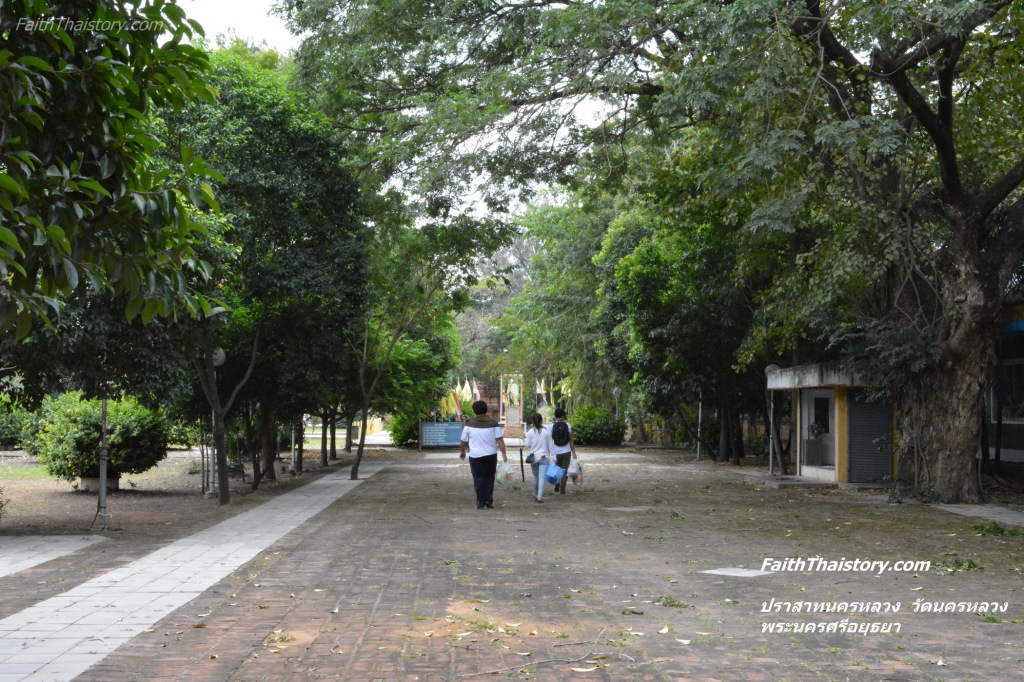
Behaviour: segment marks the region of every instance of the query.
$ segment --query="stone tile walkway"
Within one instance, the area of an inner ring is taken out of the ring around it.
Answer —
[[[694,463],[678,453],[583,453],[587,483],[536,505],[530,493],[530,476],[497,486],[495,510],[474,511],[469,469],[452,452],[363,462],[358,483],[343,469],[148,555],[83,576],[81,584],[53,598],[39,588],[39,602],[0,623],[0,681],[99,682],[135,681],[248,682],[257,680],[448,681],[487,678],[618,682],[864,680],[1006,680],[1019,678],[1024,667],[1024,538],[977,536],[973,520],[924,505],[890,505],[874,496],[839,490],[773,490],[728,468]],[[910,572],[807,569],[762,571],[766,559],[816,558],[930,561],[929,568]],[[765,605],[901,603],[899,613],[765,611]],[[1007,602],[1007,608],[918,613],[915,604]],[[876,620],[897,623],[899,633],[866,634],[838,630],[872,625]],[[79,552],[52,564],[79,561]]]
[[[186,538],[13,615],[0,621],[0,682],[71,680],[137,635],[196,597],[374,474],[374,467],[363,467],[360,481],[347,480],[348,469],[340,470],[221,523]],[[271,517],[274,523],[262,522]]]
[[[0,536],[0,578],[22,571],[105,540],[103,536],[91,535],[80,536]]]

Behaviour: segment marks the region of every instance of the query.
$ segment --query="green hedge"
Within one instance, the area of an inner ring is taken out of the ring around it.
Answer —
[[[572,434],[574,443],[580,445],[609,445],[616,446],[622,443],[625,433],[625,424],[623,420],[614,418],[613,412],[591,408],[583,408],[568,417],[572,427]]]
[[[80,477],[97,477],[99,472],[99,455],[101,428],[101,400],[83,400],[81,392],[73,392],[46,399],[40,414],[41,425],[34,443],[50,474],[62,479],[71,481]],[[124,474],[136,474],[150,469],[167,456],[168,432],[166,423],[161,413],[142,407],[133,396],[117,401],[107,400],[107,417],[108,476],[114,477]]]

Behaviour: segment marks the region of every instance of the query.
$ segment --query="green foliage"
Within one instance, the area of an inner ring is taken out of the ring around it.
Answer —
[[[233,310],[210,321],[179,327],[178,333],[192,358],[203,345],[224,348],[228,360],[217,371],[222,406],[240,407],[242,413],[258,414],[261,421],[291,422],[296,416],[347,402],[357,389],[352,373],[352,356],[342,339],[364,318],[368,271],[365,244],[369,235],[360,220],[359,187],[346,165],[345,151],[327,121],[289,87],[277,56],[237,40],[211,54],[209,82],[219,89],[218,101],[195,103],[181,110],[161,109],[168,145],[163,162],[175,167],[182,156],[194,153],[213,159],[224,176],[216,188],[226,222],[210,245],[219,277],[209,285],[208,293],[228,302]],[[244,427],[251,435],[261,428],[250,423]],[[197,396],[193,403],[210,400],[207,395]]]
[[[590,204],[541,209],[526,218],[548,252],[502,322],[511,356],[501,368],[564,378],[578,400],[606,404],[597,385],[637,374],[633,389],[649,391],[659,412],[671,410],[670,401],[714,389],[725,434],[737,405],[764,405],[750,386],[768,362],[831,360],[845,351],[897,385],[908,410],[951,423],[960,443],[952,446],[937,428],[922,449],[952,497],[972,480],[964,475],[977,450],[981,391],[974,391],[971,405],[941,403],[948,391],[919,391],[917,385],[982,384],[984,362],[962,363],[974,348],[992,349],[1000,308],[1021,292],[1024,232],[1019,203],[1024,174],[1021,128],[1024,112],[1020,2],[860,0],[828,4],[753,0],[715,3],[618,0],[590,3],[468,3],[395,3],[388,0],[306,0],[283,3],[283,13],[309,36],[297,57],[303,79],[345,130],[366,132],[359,154],[383,176],[404,172],[403,185],[428,195],[435,206],[454,201],[471,184],[496,208],[536,179],[588,188]],[[653,230],[640,244],[608,230],[625,205],[651,211]],[[591,261],[605,233],[611,234],[606,257]],[[730,375],[733,365],[752,370],[739,386]],[[952,447],[956,466],[933,466]],[[613,195],[603,207],[592,199],[603,189]],[[610,267],[616,284],[597,292]],[[579,103],[599,98],[597,124],[591,108]],[[561,371],[530,372],[523,361]]]
[[[617,323],[599,309],[598,291],[602,281],[610,274],[608,263],[596,262],[604,238],[619,209],[607,195],[592,200],[574,195],[562,206],[547,205],[533,208],[520,219],[528,240],[538,243],[536,255],[529,262],[530,276],[521,293],[512,299],[498,323],[508,336],[508,353],[499,353],[487,370],[494,374],[515,370],[531,377],[559,379],[564,392],[585,401],[610,401],[613,387],[627,385],[631,371],[618,361],[622,356],[608,330]]]
[[[1015,537],[1024,536],[1024,532],[1013,528],[1009,528],[995,521],[991,521],[987,524],[980,524],[972,526],[978,535],[1005,536]]]
[[[0,395],[0,447],[12,449],[20,444],[25,423],[31,418],[31,413],[16,401],[12,400],[8,394]]]
[[[190,155],[179,173],[156,167],[151,156],[161,145],[150,112],[151,105],[180,106],[186,101],[213,100],[213,90],[202,81],[206,54],[186,41],[201,31],[174,2],[96,0],[86,3],[66,3],[47,0],[7,0],[0,15],[0,252],[0,330],[14,329],[20,338],[26,335],[35,319],[48,317],[60,309],[62,298],[85,286],[124,296],[128,317],[172,314],[180,302],[197,315],[209,304],[190,287],[189,272],[209,274],[207,266],[196,258],[194,247],[202,232],[191,220],[188,205],[214,205],[208,186],[189,195],[186,186],[217,174],[201,159]],[[107,30],[78,30],[51,20],[54,16],[77,22],[98,21]]]
[[[168,443],[174,445],[190,449],[198,445],[201,441],[203,434],[203,428],[202,424],[199,420],[191,421],[186,421],[179,419],[168,423],[167,428],[167,435]]]
[[[422,414],[416,413],[397,412],[392,415],[388,426],[391,437],[395,445],[405,445],[419,442],[419,423],[424,418]]]
[[[102,400],[83,400],[80,392],[70,392],[44,401],[44,420],[38,435],[38,446],[41,457],[51,475],[70,481],[80,477],[98,477],[102,405]],[[140,473],[153,467],[167,455],[167,425],[159,412],[143,408],[135,398],[129,396],[117,401],[107,401],[107,437],[109,476]]]
[[[380,412],[389,412],[392,416],[389,428],[395,444],[405,444],[419,441],[418,425],[437,404],[438,397],[446,394],[448,390],[448,373],[457,363],[460,351],[457,332],[449,315],[432,321],[437,327],[432,330],[423,330],[425,340],[406,340],[396,345],[388,372],[384,376],[375,400],[376,409]]]
[[[20,379],[17,397],[26,407],[33,408],[47,395],[79,388],[89,397],[127,393],[142,396],[158,396],[162,404],[173,401],[187,383],[188,363],[176,336],[179,325],[158,317],[145,323],[138,317],[128,320],[123,312],[124,302],[108,294],[80,291],[65,299],[61,316],[48,327],[37,329],[27,338],[19,341],[13,334],[0,335],[0,355],[4,363],[15,368]]]
[[[622,443],[625,432],[625,424],[623,420],[617,418],[609,411],[586,407],[576,411],[571,418],[573,442],[579,445],[608,445],[617,446]]]
[[[42,449],[41,432],[47,422],[47,414],[52,401],[44,400],[40,408],[28,414],[22,422],[19,441],[23,450],[30,456],[40,457]]]

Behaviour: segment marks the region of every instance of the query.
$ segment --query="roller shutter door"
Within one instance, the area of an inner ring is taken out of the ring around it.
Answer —
[[[891,406],[884,402],[865,402],[863,389],[852,389],[850,394],[849,409],[849,481],[853,483],[870,483],[891,481],[892,471],[891,439],[892,435],[892,413]]]

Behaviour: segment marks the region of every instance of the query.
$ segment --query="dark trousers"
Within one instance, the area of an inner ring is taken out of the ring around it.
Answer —
[[[470,457],[469,462],[474,484],[478,509],[493,506],[493,494],[497,462],[497,453],[480,457]]]
[[[564,494],[566,491],[567,477],[568,479],[567,471],[572,459],[572,453],[570,452],[555,454],[556,464],[564,470],[563,476],[555,487],[555,492],[560,492]]]

